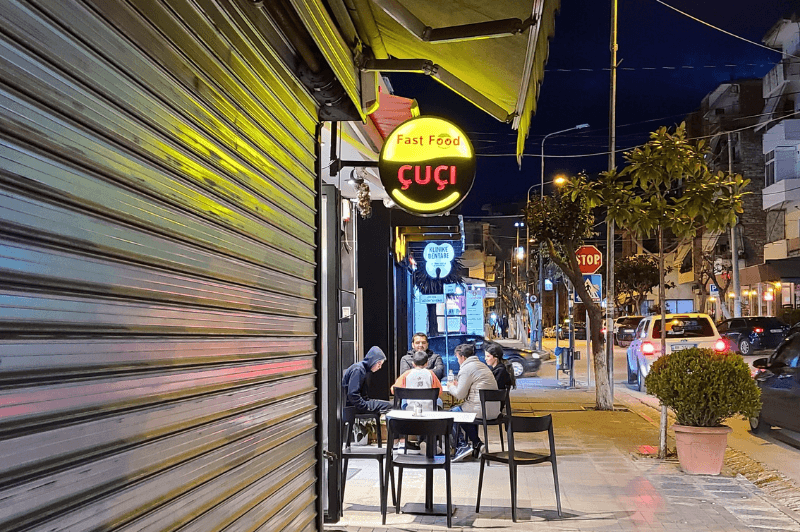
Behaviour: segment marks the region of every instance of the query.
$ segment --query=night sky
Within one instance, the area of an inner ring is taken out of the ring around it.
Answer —
[[[481,208],[486,203],[500,204],[523,200],[529,187],[540,183],[540,145],[543,135],[587,122],[591,128],[550,136],[545,143],[545,182],[558,173],[599,172],[608,166],[610,0],[562,0],[537,109],[526,145],[526,152],[536,156],[525,158],[520,172],[514,155],[516,132],[485,114],[433,80],[420,75],[394,74],[390,78],[396,94],[417,99],[422,113],[448,117],[467,131],[479,156],[475,185],[460,210],[466,216],[487,215]],[[677,124],[699,107],[702,98],[724,81],[763,77],[781,58],[780,54],[732,37],[676,12],[654,0],[619,0],[618,37],[617,140],[617,150],[633,147],[647,141],[649,132],[660,126]],[[763,36],[782,16],[800,10],[800,2],[787,0],[664,0],[667,4],[731,33],[760,44]],[[617,153],[617,166],[622,163],[622,153]],[[595,157],[574,157],[601,152]]]

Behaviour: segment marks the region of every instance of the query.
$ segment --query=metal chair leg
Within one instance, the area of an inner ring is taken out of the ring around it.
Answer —
[[[552,457],[551,461],[553,472],[555,491],[557,506],[558,516],[562,518],[562,511],[561,506],[559,485],[557,469],[555,457]]]
[[[402,482],[403,472],[403,466],[398,468],[397,491],[397,497],[395,503],[395,508],[396,514],[399,514],[400,503],[401,499]]]
[[[343,462],[341,481],[340,503],[340,507],[343,508],[344,495],[347,477],[348,465],[348,460],[346,457]]]
[[[449,467],[445,468],[446,478],[447,504],[447,527],[452,529],[452,506],[451,471]]]
[[[475,510],[477,514],[480,510],[480,502],[482,490],[482,485],[484,473],[484,467],[486,462],[485,457],[481,456],[479,479],[477,495],[476,510]]]
[[[517,487],[516,470],[516,466],[511,466],[509,463],[509,473],[511,492],[512,514],[512,521],[517,523]]]

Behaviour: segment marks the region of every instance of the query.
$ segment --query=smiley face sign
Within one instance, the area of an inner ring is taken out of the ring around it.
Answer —
[[[411,213],[426,216],[436,215],[450,210],[462,202],[470,190],[474,181],[476,164],[474,150],[465,133],[453,123],[437,117],[415,117],[401,124],[386,139],[379,159],[379,172],[383,186],[398,206]]]

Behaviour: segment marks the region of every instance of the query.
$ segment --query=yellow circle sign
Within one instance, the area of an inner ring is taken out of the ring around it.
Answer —
[[[474,181],[476,167],[474,148],[465,133],[453,123],[441,118],[424,116],[410,119],[399,126],[386,138],[379,160],[379,172],[383,186],[398,206],[411,213],[428,216],[449,211],[463,201],[470,190]]]

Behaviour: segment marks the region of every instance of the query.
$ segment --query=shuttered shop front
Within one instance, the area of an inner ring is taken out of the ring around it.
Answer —
[[[40,1],[4,0],[0,9],[0,502],[0,530],[316,530],[315,346],[316,202],[315,152],[316,104],[279,58],[265,34],[270,19],[250,2],[204,0]]]

